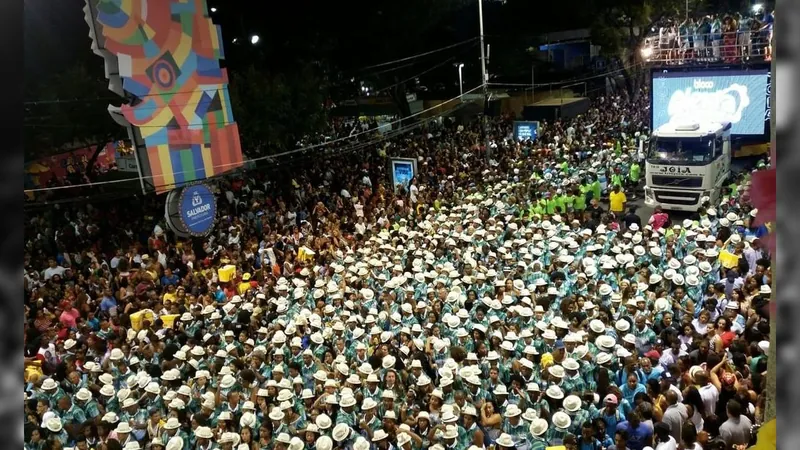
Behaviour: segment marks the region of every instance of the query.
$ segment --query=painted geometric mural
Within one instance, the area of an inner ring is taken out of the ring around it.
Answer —
[[[121,106],[118,113],[139,132],[146,150],[146,157],[140,147],[137,155],[147,173],[141,173],[152,188],[159,193],[235,169],[243,164],[238,128],[231,111],[227,72],[218,64],[224,55],[220,28],[211,22],[205,0],[88,0],[84,9],[94,43],[92,50],[106,59],[106,76],[110,79],[109,89],[134,100],[130,104]]]

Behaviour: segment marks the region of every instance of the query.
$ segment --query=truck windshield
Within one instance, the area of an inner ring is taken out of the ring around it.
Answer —
[[[711,162],[714,158],[714,141],[712,137],[704,137],[700,138],[654,138],[650,142],[647,158],[649,162],[655,163],[668,164],[701,165]]]

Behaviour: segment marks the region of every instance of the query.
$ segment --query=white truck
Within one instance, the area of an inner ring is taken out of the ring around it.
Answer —
[[[706,198],[714,205],[718,202],[722,189],[730,175],[732,154],[731,143],[731,123],[691,123],[687,124],[669,123],[663,125],[654,131],[649,141],[645,145],[646,156],[645,173],[645,204],[650,207],[660,206],[666,210],[697,211]]]

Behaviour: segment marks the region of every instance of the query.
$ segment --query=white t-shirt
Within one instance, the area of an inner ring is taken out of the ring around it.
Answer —
[[[362,235],[365,233],[366,229],[366,225],[363,223],[356,223],[355,225],[355,229],[357,233]]]
[[[661,442],[656,445],[655,450],[677,450],[677,443],[673,436],[669,436],[669,440],[665,442]]]
[[[417,186],[413,184],[409,186],[410,198],[411,203],[414,204],[417,202],[418,191],[419,191]]]
[[[672,384],[669,386],[669,390],[673,391],[676,393],[678,400],[679,403],[683,401],[683,396],[681,390],[676,386]]]
[[[698,389],[704,405],[705,411],[708,413],[712,412],[716,410],[716,405],[718,401],[719,397],[719,392],[715,386],[711,383],[708,384]]]
[[[701,414],[695,408],[693,415],[690,419],[698,433],[703,430],[704,422],[704,420]]]
[[[157,251],[157,258],[158,262],[163,266],[161,267],[166,267],[167,265],[167,257],[166,253],[162,253],[161,251]]]
[[[55,275],[63,276],[63,274],[65,270],[66,269],[60,266],[57,266],[53,268],[48,267],[48,268],[44,270],[44,280],[48,280],[54,276]]]

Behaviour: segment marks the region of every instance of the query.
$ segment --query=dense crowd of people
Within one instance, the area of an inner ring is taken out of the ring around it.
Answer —
[[[754,58],[769,60],[771,56],[771,44],[774,21],[774,11],[767,11],[762,8],[746,13],[712,14],[695,17],[688,17],[684,20],[666,19],[654,28],[647,47],[653,53],[647,56],[651,60],[680,63],[695,61],[706,62],[716,61],[737,62]]]
[[[65,203],[27,217],[25,268],[25,449],[280,450],[412,450],[541,449],[562,444],[569,449],[732,449],[748,445],[763,417],[769,328],[770,258],[760,241],[768,229],[753,226],[745,176],[729,187],[720,201],[706,203],[695,217],[673,223],[663,210],[643,221],[628,204],[641,178],[637,141],[647,135],[645,94],[638,100],[601,97],[583,117],[543,124],[537,141],[514,142],[511,120],[495,118],[484,131],[479,121],[436,122],[355,153],[294,164],[268,177],[255,172],[217,182],[218,212],[214,230],[206,239],[178,240],[163,223],[163,204],[150,197],[98,203]],[[387,157],[416,157],[418,173],[408,186],[391,186]]]

